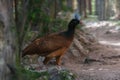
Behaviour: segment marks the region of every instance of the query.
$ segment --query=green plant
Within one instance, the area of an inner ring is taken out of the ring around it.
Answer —
[[[76,77],[75,74],[74,74],[67,70],[61,70],[60,73],[61,80],[75,80]]]
[[[24,68],[19,66],[20,67],[17,67],[15,72],[16,72],[13,78],[13,80],[36,80],[40,78],[42,78],[42,80],[48,80],[49,78],[49,73],[46,71],[41,72],[33,71],[25,69]]]

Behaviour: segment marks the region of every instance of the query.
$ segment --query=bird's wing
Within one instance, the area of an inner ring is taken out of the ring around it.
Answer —
[[[70,41],[63,36],[59,35],[49,35],[51,36],[47,36],[42,38],[37,39],[34,41],[37,46],[38,47],[40,52],[43,53],[50,53],[54,51],[63,47],[65,47],[70,46],[68,45],[72,42]]]

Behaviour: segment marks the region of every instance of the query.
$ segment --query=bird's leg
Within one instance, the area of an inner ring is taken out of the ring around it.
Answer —
[[[43,62],[45,65],[49,62],[48,61],[52,60],[51,59],[51,57],[46,57]]]
[[[60,65],[61,65],[61,58],[62,56],[61,55],[56,57],[56,62],[58,70],[61,70],[62,69]]]
[[[44,58],[40,57],[39,56],[38,61],[39,66],[42,66],[43,65],[42,61],[43,59]]]
[[[38,56],[37,55],[38,59],[37,57],[37,63],[35,64],[39,65],[35,67],[35,70],[40,70],[44,68],[44,64],[40,61],[42,61],[42,57]]]
[[[56,64],[59,65],[60,65],[61,61],[61,57],[63,56],[59,55],[61,56],[57,56],[56,59]]]
[[[65,52],[67,48],[66,47],[62,47],[64,48],[61,48],[51,53],[45,58],[44,63],[44,64],[48,64],[46,63],[52,58],[56,57],[56,61],[57,65],[60,65],[60,61],[61,57]]]
[[[47,64],[49,60],[48,60],[48,57],[45,58],[43,62],[41,62],[43,59],[42,57],[38,59],[38,64],[39,64],[39,67],[36,67],[35,70],[46,70],[48,68],[44,65]],[[39,60],[41,60],[39,61]],[[48,61],[47,61],[48,60]]]

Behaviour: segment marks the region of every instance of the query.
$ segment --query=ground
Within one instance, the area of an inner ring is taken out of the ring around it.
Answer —
[[[75,80],[120,80],[120,41],[120,29],[119,22],[113,21],[84,21],[85,25],[85,27],[83,27],[83,32],[78,30],[76,31],[76,35],[74,40],[73,43],[68,51],[62,59],[62,65],[59,67],[67,69],[76,74],[77,75],[77,79]],[[53,67],[55,67],[55,65],[51,63],[49,63],[46,67],[47,69]],[[83,63],[83,61],[86,59],[84,58],[88,58],[92,60],[87,63]],[[32,65],[33,67],[33,64]]]

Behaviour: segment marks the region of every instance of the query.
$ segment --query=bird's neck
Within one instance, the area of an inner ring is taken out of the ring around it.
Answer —
[[[69,36],[73,36],[75,32],[75,26],[71,25],[68,26],[67,35]]]

